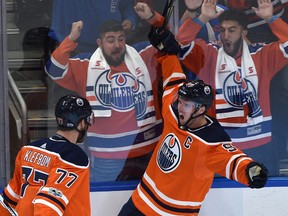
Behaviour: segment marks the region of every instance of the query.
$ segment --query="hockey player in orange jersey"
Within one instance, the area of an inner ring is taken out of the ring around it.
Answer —
[[[82,142],[88,128],[91,124],[93,117],[92,111],[89,103],[87,99],[80,97],[71,95],[67,95],[59,99],[55,109],[55,113],[58,126],[56,134],[50,137],[35,141],[21,148],[16,158],[14,175],[5,188],[0,198],[0,216],[12,215],[27,216],[38,216],[42,215],[57,216],[61,215],[68,216],[90,216],[90,197],[89,174],[89,161],[87,156],[83,150],[75,144]]]
[[[149,38],[152,44],[165,54],[158,59],[162,66],[163,82],[163,101],[162,113],[164,120],[164,127],[162,135],[156,147],[141,181],[126,204],[123,207],[118,216],[123,216],[134,215],[132,216],[145,215],[153,216],[160,215],[198,215],[202,204],[206,195],[211,187],[215,173],[253,188],[261,188],[265,186],[268,172],[265,166],[255,161],[234,146],[231,140],[217,120],[205,114],[213,102],[213,91],[210,85],[205,84],[202,80],[187,81],[176,55],[178,51],[178,43],[170,31],[161,27],[150,31]]]

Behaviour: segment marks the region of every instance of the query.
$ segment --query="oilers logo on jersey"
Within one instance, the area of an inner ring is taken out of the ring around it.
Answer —
[[[168,173],[173,171],[177,168],[180,163],[182,156],[182,152],[179,139],[173,133],[169,133],[163,140],[162,144],[159,149],[158,151],[156,160],[158,165],[163,172]]]
[[[129,110],[136,109],[137,117],[141,117],[145,113],[147,105],[148,96],[147,94],[146,87],[143,82],[137,80],[129,73],[122,72],[121,74],[111,74],[109,70],[105,70],[99,77],[96,81],[95,86],[95,94],[100,103],[105,107],[109,107],[110,105],[116,110],[121,112]]]
[[[227,102],[228,103],[232,106],[236,108],[240,108],[246,103],[248,104],[250,112],[249,115],[253,117],[258,116],[256,115],[262,114],[261,109],[258,102],[257,95],[256,87],[255,86],[249,79],[241,78],[241,75],[239,71],[235,71],[227,76],[227,78],[224,83],[223,90],[224,97]]]

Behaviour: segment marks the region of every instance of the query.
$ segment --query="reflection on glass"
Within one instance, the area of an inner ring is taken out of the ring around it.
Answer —
[[[147,45],[147,37],[150,27],[147,22],[139,19],[133,11],[134,0],[130,1],[102,1],[100,11],[94,12],[99,9],[97,1],[88,1],[93,3],[90,8],[82,1],[66,1],[62,0],[48,1],[26,1],[6,0],[7,14],[7,35],[8,39],[7,50],[9,72],[19,92],[21,97],[17,97],[17,91],[10,89],[9,98],[11,102],[9,107],[11,158],[11,164],[13,168],[15,157],[21,146],[36,139],[55,134],[55,125],[53,107],[60,96],[74,91],[86,97],[86,85],[80,86],[81,76],[71,77],[69,83],[74,82],[75,88],[67,89],[53,81],[44,71],[44,67],[49,60],[53,52],[70,32],[73,21],[83,20],[84,24],[77,48],[70,53],[72,57],[81,59],[90,58],[98,46],[97,39],[99,26],[102,20],[112,18],[121,20],[124,25],[133,26],[125,28],[126,43],[135,47],[138,51]],[[112,94],[112,98],[108,99],[110,103],[109,109],[112,116],[116,115],[114,120],[106,121],[107,117],[96,117],[94,128],[88,135],[86,142],[99,143],[99,146],[85,143],[81,145],[87,152],[91,160],[91,181],[110,181],[135,179],[140,179],[157,139],[161,132],[161,124],[156,123],[155,127],[144,126],[140,129],[136,120],[141,114],[143,107],[143,98],[149,97],[140,79],[134,84],[134,77],[127,73],[121,76],[120,72],[128,71],[126,67],[119,69],[112,67],[116,74],[103,71],[103,76],[109,77],[109,82],[99,83],[98,88],[101,92],[96,99],[107,107],[107,97]],[[278,158],[280,171],[279,175],[287,175],[288,165],[287,149],[288,141],[287,132],[288,122],[286,110],[287,104],[287,67],[285,67],[271,80],[270,103],[273,120],[272,125],[272,138],[273,146]],[[253,42],[260,41],[269,42],[276,39],[272,37],[266,37],[267,30],[264,25],[257,28],[248,28],[248,38]],[[155,65],[150,66],[154,68],[149,72],[154,99],[158,101],[157,83],[159,77],[156,77]],[[179,9],[179,26],[183,23],[180,19],[185,11],[186,7],[184,1],[174,8]],[[161,15],[163,8],[164,2],[153,1],[153,6]],[[200,31],[197,37],[207,40],[207,26]],[[149,141],[147,149],[132,150],[138,145],[142,145],[143,141]],[[213,30],[217,30],[214,39],[218,38],[219,23],[215,22],[210,24]],[[141,53],[145,61],[151,58],[149,50]],[[195,73],[186,69],[188,79],[195,79]],[[125,16],[120,13],[124,6],[130,8]],[[20,99],[24,100],[27,110],[24,109]],[[231,5],[221,5],[227,7],[233,7],[233,1],[229,1]],[[279,5],[276,12],[280,13],[283,8]],[[139,112],[138,116],[135,107],[136,103]],[[25,124],[27,120],[27,128],[20,127]],[[131,177],[130,173],[137,174],[136,177]],[[131,23],[123,23],[125,21],[130,19]],[[127,86],[122,86],[124,82],[128,82]],[[113,150],[117,150],[117,155],[113,154]],[[247,150],[247,154],[255,154]],[[261,161],[262,154],[257,160]],[[156,116],[160,121],[158,112]],[[12,89],[12,83],[8,87]]]

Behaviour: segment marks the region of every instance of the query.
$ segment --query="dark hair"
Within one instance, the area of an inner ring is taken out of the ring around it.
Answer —
[[[103,38],[103,37],[106,32],[110,32],[111,31],[113,32],[124,31],[123,27],[121,23],[122,22],[120,22],[116,20],[107,20],[105,21],[100,25],[99,30],[99,37],[100,39]]]
[[[224,21],[235,21],[239,23],[243,28],[243,29],[247,30],[248,20],[246,13],[245,15],[244,12],[237,9],[229,9],[227,10],[226,10],[218,17],[220,24]]]

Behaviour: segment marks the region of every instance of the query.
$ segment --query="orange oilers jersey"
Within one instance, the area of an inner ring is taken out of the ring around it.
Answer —
[[[206,116],[207,124],[199,128],[193,129],[186,128],[180,129],[178,125],[178,112],[171,105],[179,86],[185,78],[176,56],[166,56],[161,59],[162,63],[164,95],[163,100],[162,114],[164,118],[164,127],[162,135],[143,177],[137,188],[132,195],[132,200],[135,205],[143,214],[151,216],[158,215],[197,215],[204,200],[205,196],[211,187],[215,173],[219,174],[229,179],[235,180],[243,184],[248,185],[248,181],[245,171],[247,164],[253,160],[248,157],[240,150],[233,146],[229,137],[219,124],[216,119]]]
[[[69,142],[68,140],[58,135],[36,141],[26,146],[22,147],[17,156],[16,161],[14,175],[3,192],[3,197],[8,204],[14,207],[19,216],[42,215],[57,216],[61,215],[70,216],[90,216],[90,199],[89,162],[88,158],[84,151],[78,146]]]

